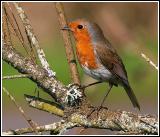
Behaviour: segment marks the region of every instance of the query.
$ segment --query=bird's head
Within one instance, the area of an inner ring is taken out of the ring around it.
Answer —
[[[87,41],[85,40],[90,40],[94,41],[101,37],[103,37],[103,34],[99,26],[95,23],[89,21],[85,19],[78,19],[74,21],[73,21],[68,24],[68,26],[66,26],[63,28],[61,29],[64,30],[68,30],[72,32],[73,32],[74,36],[77,41],[83,40]]]

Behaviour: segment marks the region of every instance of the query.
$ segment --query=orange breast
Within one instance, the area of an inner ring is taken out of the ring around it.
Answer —
[[[98,66],[96,62],[96,58],[95,58],[93,46],[92,47],[90,43],[78,42],[76,46],[76,50],[78,59],[81,65],[82,65],[90,69],[94,69],[98,68]]]

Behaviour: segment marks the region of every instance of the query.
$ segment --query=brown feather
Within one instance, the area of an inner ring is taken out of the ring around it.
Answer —
[[[96,44],[96,53],[99,60],[106,68],[110,70],[110,72],[118,78],[120,83],[124,88],[134,107],[137,107],[140,111],[140,106],[136,97],[134,93],[129,84],[126,69],[125,71],[125,67],[121,59],[118,55],[116,51],[107,40],[107,43],[100,44]]]
[[[104,44],[105,43],[101,44],[96,44],[96,53],[100,61],[105,67],[111,71],[111,73],[121,80],[122,80],[127,83],[128,81],[127,73],[125,69],[124,65],[121,59],[118,55],[116,51],[113,47],[112,48],[109,42],[108,44],[108,41]]]

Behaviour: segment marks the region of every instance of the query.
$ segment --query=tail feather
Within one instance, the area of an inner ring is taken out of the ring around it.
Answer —
[[[134,107],[138,108],[140,111],[140,106],[136,97],[133,91],[129,85],[125,85],[123,86],[126,92],[132,103]]]

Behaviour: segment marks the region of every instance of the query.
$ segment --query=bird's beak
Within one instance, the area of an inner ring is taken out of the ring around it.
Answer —
[[[71,30],[68,26],[64,26],[61,30],[67,30],[71,31]]]

